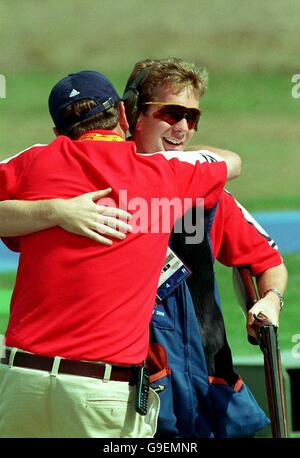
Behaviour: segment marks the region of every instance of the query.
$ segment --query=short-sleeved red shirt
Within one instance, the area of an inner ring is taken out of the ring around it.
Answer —
[[[223,264],[229,266],[233,266],[246,265],[250,267],[253,276],[255,276],[270,268],[277,266],[283,261],[275,243],[272,239],[245,208],[235,200],[230,193],[223,191],[220,197],[212,225],[211,232],[212,249],[215,258]]]
[[[74,359],[107,361],[122,364],[138,363],[145,359],[148,350],[149,326],[160,272],[166,252],[170,233],[164,233],[135,231],[122,241],[114,241],[112,246],[103,246],[84,237],[71,234],[58,227],[19,237],[20,257],[16,283],[11,303],[11,312],[6,337],[6,344],[39,354]],[[204,198],[205,207],[212,208],[218,199],[226,178],[226,163],[200,164],[196,153],[191,157],[190,153],[159,153],[152,155],[137,155],[134,142],[106,141],[72,141],[64,136],[58,136],[50,145],[35,146],[0,164],[0,199],[39,200],[53,198],[70,198],[86,192],[112,187],[112,196],[119,207],[118,197],[120,190],[127,190],[127,203],[138,197],[148,204],[144,217],[150,219],[150,199],[159,197],[184,199],[189,197],[193,205],[196,198]],[[97,131],[101,135],[108,135],[106,131]]]

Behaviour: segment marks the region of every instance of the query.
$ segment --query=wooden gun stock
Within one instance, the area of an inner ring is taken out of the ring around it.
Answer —
[[[269,414],[271,421],[272,434],[273,438],[287,438],[288,436],[286,415],[284,393],[282,370],[280,353],[277,336],[277,328],[271,324],[262,315],[262,319],[258,316],[255,322],[255,327],[257,334],[257,341],[253,336],[248,336],[249,342],[253,344],[259,344],[261,350],[264,356],[264,366],[266,387],[268,402]],[[247,311],[259,300],[259,297],[249,269],[246,265],[237,268],[241,280],[244,288],[244,305]]]

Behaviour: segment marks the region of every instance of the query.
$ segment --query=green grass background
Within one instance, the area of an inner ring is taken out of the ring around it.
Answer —
[[[243,162],[243,170],[240,178],[227,186],[250,211],[300,209],[299,129],[300,99],[292,98],[292,76],[300,71],[299,61],[300,49],[299,31],[300,3],[296,0],[190,0],[183,2],[179,0],[90,0],[38,1],[2,0],[0,4],[0,73],[6,77],[6,99],[0,99],[0,159],[5,158],[35,143],[45,143],[53,139],[51,121],[47,111],[47,98],[52,85],[67,73],[84,69],[95,69],[108,74],[121,94],[128,75],[136,61],[148,57],[177,56],[206,67],[209,73],[209,88],[201,103],[204,113],[193,144],[202,143],[231,149],[239,153]],[[258,351],[247,344],[244,328],[244,321],[233,294],[231,284],[231,270],[217,265],[217,273],[229,337],[234,353],[249,354]],[[281,346],[290,350],[292,335],[300,333],[299,304],[300,287],[299,280],[299,254],[285,256],[290,278],[280,332]],[[0,274],[0,316],[2,333],[6,325],[8,306],[14,274]]]

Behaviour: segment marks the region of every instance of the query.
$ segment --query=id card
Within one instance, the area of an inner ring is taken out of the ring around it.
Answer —
[[[164,299],[178,287],[181,282],[191,275],[190,269],[186,266],[183,263],[177,255],[168,247],[167,253],[166,257],[165,262],[160,275],[156,299],[157,302],[160,302]]]

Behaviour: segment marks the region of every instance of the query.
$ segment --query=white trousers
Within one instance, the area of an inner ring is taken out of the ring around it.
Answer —
[[[21,438],[152,438],[156,431],[159,408],[159,396],[150,388],[147,416],[142,416],[136,413],[134,403],[135,389],[126,382],[109,381],[104,383],[101,379],[63,374],[51,374],[45,371],[22,368],[0,364],[0,437]]]

